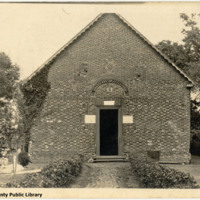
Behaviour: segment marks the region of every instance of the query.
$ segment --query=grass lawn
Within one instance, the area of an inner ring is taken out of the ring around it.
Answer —
[[[24,174],[0,174],[0,187],[5,187],[6,183],[10,182],[14,180],[19,180],[23,178],[24,176]]]
[[[22,170],[21,171],[17,171],[16,174],[12,173],[0,173],[0,187],[5,187],[6,183],[7,183],[14,180],[19,180],[23,178],[27,173],[33,173],[38,172],[47,164],[34,164],[30,163],[29,165]]]
[[[193,176],[196,181],[197,181],[198,185],[200,185],[200,156],[192,156],[191,164],[187,164],[183,165],[179,164],[165,164],[165,166],[175,169],[176,169],[183,172],[188,173],[189,173]]]

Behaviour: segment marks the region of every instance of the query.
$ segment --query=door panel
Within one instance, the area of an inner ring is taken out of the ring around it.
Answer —
[[[118,109],[101,109],[100,112],[100,155],[118,155],[118,148],[119,150],[118,143]]]

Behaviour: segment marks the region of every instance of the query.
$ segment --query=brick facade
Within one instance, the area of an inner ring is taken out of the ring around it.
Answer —
[[[103,14],[54,59],[51,65],[48,76],[48,80],[51,84],[51,88],[44,103],[42,111],[31,129],[32,146],[30,152],[33,160],[48,161],[56,157],[63,157],[75,151],[84,154],[87,159],[96,155],[97,124],[85,124],[84,119],[85,115],[96,115],[96,107],[102,105],[104,101],[109,101],[113,100],[121,109],[122,115],[133,115],[134,122],[130,124],[122,124],[122,146],[123,156],[132,151],[160,151],[160,162],[179,163],[183,162],[188,163],[190,158],[189,150],[190,140],[190,91],[187,87],[188,81],[184,76],[145,41],[142,37],[128,26],[121,18],[114,14]]]

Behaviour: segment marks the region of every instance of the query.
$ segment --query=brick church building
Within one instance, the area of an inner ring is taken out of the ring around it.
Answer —
[[[28,82],[39,75],[44,68],[48,68],[47,80],[50,86],[41,110],[30,129],[31,143],[29,150],[33,161],[48,161],[58,157],[65,157],[73,152],[82,153],[86,159],[103,160],[122,160],[128,157],[129,152],[145,152],[157,155],[160,163],[188,163],[190,159],[189,149],[190,145],[190,90],[193,85],[192,81],[139,32],[118,14],[106,13],[98,16],[86,27],[68,43],[55,54],[50,59],[24,82]]]

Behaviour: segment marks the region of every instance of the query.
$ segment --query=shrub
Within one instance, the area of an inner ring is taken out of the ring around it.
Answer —
[[[80,172],[82,167],[82,160],[80,156],[75,156],[75,157],[67,159],[68,160],[61,159],[57,161],[50,164],[43,168],[41,172],[43,176],[44,176],[46,181],[43,183],[43,187],[67,187],[72,182],[73,178],[77,176]]]
[[[200,111],[199,113],[200,102],[196,100],[191,100],[191,129],[190,150],[191,154],[196,155],[200,155],[200,124]]]
[[[69,187],[69,186],[75,177],[81,172],[82,164],[82,160],[83,160],[81,155],[76,155],[72,157],[70,157],[67,159],[60,159],[53,162],[44,167],[41,171],[42,172],[36,173],[28,174],[20,181],[15,181],[7,184],[6,186],[9,187],[13,187],[17,188],[21,187],[25,188],[29,187],[30,188],[62,188]]]
[[[191,132],[190,146],[190,150],[191,154],[196,155],[200,155],[200,130],[198,129],[199,130],[192,129]]]
[[[20,152],[18,156],[18,160],[21,166],[22,165],[24,167],[28,165],[31,161],[30,162],[30,158],[27,152]]]
[[[135,172],[139,179],[142,185],[147,188],[195,188],[199,187],[194,179],[190,174],[178,171],[178,170],[171,169],[161,165],[149,158],[146,155],[142,154],[137,154],[132,153],[131,155],[130,153],[130,161],[133,171]]]

